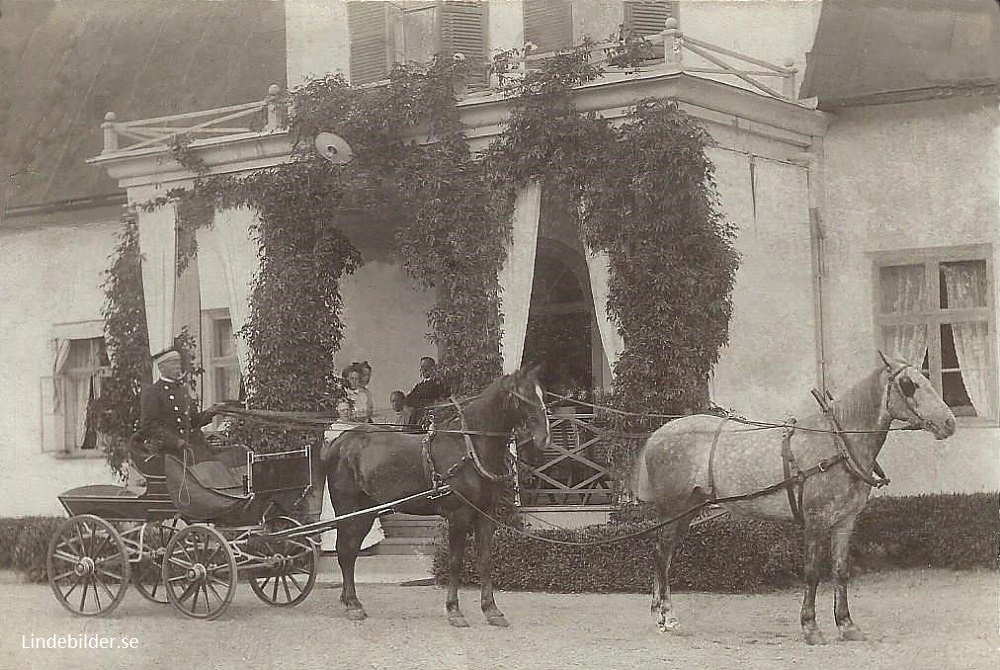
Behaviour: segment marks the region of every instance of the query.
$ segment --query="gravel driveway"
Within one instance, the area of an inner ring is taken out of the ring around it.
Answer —
[[[797,670],[851,668],[960,669],[1000,667],[996,572],[911,571],[862,576],[854,583],[851,612],[870,640],[851,644],[836,641],[830,588],[821,588],[818,604],[821,626],[832,644],[811,649],[802,642],[798,624],[799,594],[797,590],[750,596],[683,593],[674,595],[683,624],[680,633],[658,634],[645,595],[564,595],[533,593],[498,593],[498,602],[513,626],[505,630],[488,627],[478,611],[478,591],[462,591],[462,601],[471,629],[450,629],[443,615],[444,591],[431,586],[360,585],[359,593],[371,617],[364,623],[348,622],[338,601],[339,589],[321,584],[301,606],[288,610],[270,608],[258,601],[244,584],[224,617],[211,623],[187,619],[167,606],[155,606],[131,592],[111,618],[86,619],[64,612],[45,585],[0,584],[0,668],[145,668],[167,670],[194,668],[347,668],[351,669],[430,668],[439,669],[540,668],[793,668]],[[92,650],[22,649],[22,639],[54,635],[81,634],[137,639],[138,649]]]

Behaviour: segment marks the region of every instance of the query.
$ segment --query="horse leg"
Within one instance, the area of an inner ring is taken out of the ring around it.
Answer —
[[[815,600],[820,574],[821,542],[820,532],[813,528],[809,528],[808,523],[805,532],[805,563],[804,567],[805,585],[805,591],[800,613],[800,622],[808,645],[822,645],[827,643],[816,623],[815,610]]]
[[[478,557],[478,567],[481,586],[481,607],[489,625],[504,627],[510,626],[504,615],[495,602],[492,580],[492,546],[495,528],[496,524],[490,519],[481,515],[476,518],[474,524],[475,538]]]
[[[448,521],[449,547],[449,588],[446,603],[446,611],[449,624],[455,627],[465,628],[469,625],[460,609],[458,593],[464,556],[465,544],[470,524],[470,520],[463,509],[451,515]]]
[[[347,615],[350,620],[361,621],[368,617],[357,595],[355,580],[355,573],[356,561],[362,541],[374,522],[374,517],[361,517],[346,522],[338,526],[337,545],[337,555],[342,574],[343,582],[342,592],[340,600],[347,608]]]
[[[865,635],[853,622],[850,615],[848,601],[848,584],[850,580],[849,561],[849,552],[850,542],[857,517],[850,517],[833,526],[832,543],[831,551],[834,587],[834,611],[835,621],[840,633],[841,639],[848,641],[862,641],[866,639]]]
[[[651,612],[657,616],[657,622],[660,632],[667,632],[676,629],[679,624],[672,603],[669,581],[669,572],[672,558],[688,529],[694,515],[688,515],[667,526],[665,530],[660,532],[654,542],[653,577]],[[661,513],[661,518],[668,515]]]

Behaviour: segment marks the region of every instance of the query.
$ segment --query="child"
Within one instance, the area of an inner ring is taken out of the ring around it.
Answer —
[[[395,390],[391,392],[389,400],[392,409],[386,423],[397,425],[404,425],[408,424],[409,418],[409,410],[404,406],[405,398],[405,393],[400,390]]]

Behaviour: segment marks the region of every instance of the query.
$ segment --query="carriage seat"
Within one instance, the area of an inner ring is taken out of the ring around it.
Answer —
[[[151,449],[149,444],[142,432],[136,432],[130,438],[127,445],[127,449],[132,465],[145,481],[146,490],[144,495],[148,497],[168,497],[163,455]]]

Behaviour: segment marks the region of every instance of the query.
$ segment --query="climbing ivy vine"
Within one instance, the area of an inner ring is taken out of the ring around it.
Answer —
[[[333,363],[343,335],[341,281],[364,262],[340,224],[340,212],[349,210],[395,232],[396,249],[403,267],[416,284],[434,291],[435,303],[428,315],[429,338],[439,346],[441,368],[456,394],[471,393],[499,375],[502,325],[497,276],[511,238],[511,216],[518,189],[534,181],[570,200],[581,238],[594,250],[607,252],[611,265],[609,311],[627,346],[615,367],[615,404],[640,412],[684,412],[704,406],[707,375],[727,340],[737,256],[733,246],[734,229],[719,215],[712,165],[705,153],[711,137],[671,101],[645,99],[617,123],[575,109],[573,89],[601,77],[602,69],[590,63],[590,43],[547,60],[523,76],[504,76],[502,91],[511,109],[505,126],[482,156],[472,155],[455,99],[463,78],[463,62],[437,59],[425,67],[397,67],[384,87],[354,88],[337,74],[312,80],[291,93],[294,112],[290,119],[293,161],[240,178],[209,176],[197,170],[193,188],[173,196],[198,201],[190,225],[208,225],[212,210],[245,205],[260,213],[255,233],[262,263],[251,297],[249,321],[243,332],[252,351],[248,402],[258,408],[307,411],[331,408],[340,390]],[[313,143],[318,132],[332,132],[346,139],[356,156],[348,164],[334,165],[317,156]],[[199,165],[184,142],[171,149],[194,169]]]

